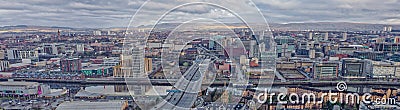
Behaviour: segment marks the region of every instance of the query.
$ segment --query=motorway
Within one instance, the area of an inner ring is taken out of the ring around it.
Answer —
[[[174,88],[180,92],[169,92],[166,97],[165,100],[155,106],[153,109],[171,110],[172,109],[190,109],[197,98],[198,92],[199,92],[201,87],[202,79],[201,79],[203,74],[208,67],[204,65],[208,65],[210,60],[208,59],[206,60],[193,62],[195,63],[184,73],[183,78],[182,78],[176,83],[175,84]]]

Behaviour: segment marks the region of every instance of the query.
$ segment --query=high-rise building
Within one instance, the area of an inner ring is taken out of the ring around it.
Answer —
[[[263,51],[259,53],[261,53],[260,58],[260,63],[262,63],[262,66],[269,69],[275,69],[276,67],[275,68],[276,64],[276,57],[277,59],[275,49],[271,50],[265,50],[265,46],[264,49],[260,50]],[[260,47],[262,47],[266,44],[260,44]],[[274,46],[273,48],[275,48]]]
[[[102,35],[101,32],[102,31],[93,31],[93,35]]]
[[[10,65],[9,62],[10,61],[0,60],[0,61],[0,71],[4,71],[8,69]]]
[[[81,62],[82,61],[78,58],[65,58],[61,60],[60,63],[61,71],[64,72],[81,72],[82,67]]]
[[[390,32],[392,31],[392,26],[388,26],[387,31]]]
[[[309,32],[307,38],[308,36],[308,40],[312,40],[313,38],[314,33],[313,32]]]
[[[272,78],[276,73],[277,75],[276,66],[276,61],[277,57],[276,48],[276,44],[274,41],[274,36],[268,31],[263,31],[259,38],[258,38],[260,42],[259,41],[259,46],[260,52],[259,59],[260,67],[262,68],[261,72],[261,76],[265,78]],[[266,32],[268,33],[265,33]]]
[[[132,59],[133,63],[132,66],[133,72],[132,77],[136,78],[140,78],[147,77],[145,73],[144,53],[144,48],[143,48],[144,46],[137,45],[136,47],[135,45],[133,49],[132,47]]]
[[[38,56],[38,52],[34,50],[23,50],[19,51],[20,58],[19,56],[20,59],[24,59],[37,58]]]
[[[400,36],[395,36],[393,40],[393,42],[398,44],[399,42],[400,44]]]
[[[279,36],[274,39],[276,43],[276,48],[277,56],[280,57],[291,57],[291,54],[294,50],[295,52],[295,43],[294,45],[295,39],[289,36]]]
[[[121,65],[115,67],[114,77],[118,77],[135,78],[143,78],[148,76],[146,76],[145,65],[144,50],[143,46],[133,46],[135,47],[131,48],[129,52],[126,52],[120,56],[121,60]],[[149,61],[151,60],[146,60]],[[152,65],[151,63],[150,65]]]
[[[57,55],[61,53],[65,50],[65,45],[62,43],[52,43],[50,44],[43,44],[43,47],[42,45],[43,51],[41,52],[46,53],[52,55]]]
[[[83,53],[84,51],[84,44],[77,44],[76,47],[78,53]]]
[[[257,45],[257,41],[255,40],[242,40],[243,44],[245,48],[248,53],[248,57],[253,58],[251,57],[255,57],[259,54],[257,54],[258,50]]]
[[[241,55],[240,58],[239,63],[243,65],[246,65],[247,63],[246,64],[247,58],[245,55]]]
[[[6,57],[6,51],[4,50],[0,50],[0,60],[4,60]]]
[[[311,49],[310,51],[309,49],[309,54],[308,54],[310,59],[311,58],[313,58],[311,59],[316,58],[315,55],[316,52],[315,49]]]
[[[152,58],[145,58],[144,62],[145,61],[144,63],[145,65],[145,72],[148,73],[152,71]]]
[[[391,32],[392,30],[392,26],[384,26],[383,28],[383,32]]]
[[[61,34],[59,28],[57,32],[58,34],[57,33],[58,36],[56,37],[61,37]]]
[[[250,40],[250,44],[249,57],[254,57],[258,55],[257,52],[258,54],[258,48],[256,47],[257,45],[255,44],[257,44],[256,40]]]
[[[342,34],[342,41],[346,41],[347,39],[347,33],[345,32],[343,33]]]
[[[327,31],[325,34],[324,40],[327,41],[329,40],[329,33]]]
[[[385,25],[383,28],[383,32],[387,32],[387,27]]]
[[[118,70],[115,70],[114,75],[114,77],[130,77],[132,73],[132,60],[133,62],[131,55],[125,55],[121,54],[120,56],[121,60],[121,65],[116,66],[116,69]]]
[[[19,51],[18,53],[19,49],[11,48],[13,49],[7,49],[7,59],[11,60],[12,59],[19,59]]]
[[[12,49],[7,49],[7,59],[11,60],[18,59],[22,59],[37,58],[38,56],[38,52],[34,50],[25,50],[14,48],[10,48]]]

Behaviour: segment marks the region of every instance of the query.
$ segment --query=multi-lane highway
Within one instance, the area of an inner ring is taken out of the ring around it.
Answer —
[[[176,84],[175,82],[174,88],[179,91],[177,92],[169,92],[166,97],[165,100],[155,106],[153,109],[163,109],[167,110],[176,109],[187,109],[191,108],[196,99],[201,87],[202,79],[201,80],[203,73],[207,70],[210,59],[203,60],[199,59],[200,60],[195,61],[191,67],[184,73],[183,77],[178,80]]]

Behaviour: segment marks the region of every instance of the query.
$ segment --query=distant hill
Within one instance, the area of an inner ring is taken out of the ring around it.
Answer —
[[[0,29],[5,30],[20,29],[38,29],[42,28],[43,30],[43,28],[50,29],[52,28],[57,29],[75,29],[73,28],[67,27],[51,26],[41,26],[25,25],[16,25],[14,26],[6,26],[0,27]]]
[[[24,25],[17,25],[13,26],[6,26],[0,27],[0,33],[18,33],[41,32],[57,32],[58,30],[63,31],[67,31],[71,32],[82,31],[92,30],[94,29],[86,28],[73,28],[69,27],[51,26],[42,26]]]
[[[274,23],[270,23],[269,25],[272,30],[313,30],[318,31],[316,30],[323,31],[382,31],[384,26],[390,26],[389,25],[383,24],[376,24],[358,23],[338,22],[319,22],[315,23],[290,23],[284,24]],[[160,28],[174,28],[180,25],[180,23],[164,23],[162,24],[158,24],[157,27]],[[244,24],[238,23],[229,23],[228,26],[239,26]],[[391,27],[392,26],[394,30],[400,30],[400,25],[390,25]],[[137,28],[150,28],[153,26],[149,25],[145,25],[147,26],[140,26]]]
[[[359,23],[337,22],[317,22],[315,23],[286,23],[288,24],[271,23],[269,24],[270,28],[274,30],[310,30],[331,31],[379,31],[383,30],[383,26],[389,26],[385,24],[375,24]],[[126,28],[127,27],[123,27],[97,28],[74,28],[70,27],[54,26],[41,26],[21,25],[17,25],[13,26],[6,26],[0,27],[0,33],[3,32],[18,32],[31,31],[29,32],[36,31],[45,31],[43,32],[60,30],[67,31],[78,31],[99,30],[111,30],[113,29],[118,30],[122,30]],[[156,26],[159,28],[175,28],[181,24],[182,23],[163,23]],[[135,28],[151,28],[154,26],[150,25],[142,25]],[[225,25],[230,26],[239,26],[243,24],[238,23],[230,23]],[[400,30],[400,25],[389,25],[393,27],[393,30]]]
[[[298,23],[278,24],[274,23],[270,24],[270,26],[271,28],[277,30],[319,30],[340,31],[382,31],[384,26],[389,26],[385,24],[375,24],[357,23],[337,22],[320,22],[318,23]],[[389,25],[393,27],[393,29],[400,29],[400,25]]]

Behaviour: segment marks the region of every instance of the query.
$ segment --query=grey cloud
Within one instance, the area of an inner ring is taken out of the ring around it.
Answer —
[[[76,27],[123,27],[127,26],[131,17],[146,0],[54,0],[30,0],[26,1],[12,0],[0,0],[0,26],[25,24],[30,25],[65,26]],[[400,24],[400,11],[398,7],[400,4],[399,0],[386,0],[384,1],[372,0],[285,0],[252,0],[264,15],[269,22],[278,23],[301,22],[356,22],[379,23]],[[179,8],[164,20],[168,22],[186,21],[194,18],[205,17],[221,21],[232,22],[239,21],[228,13],[224,13],[220,11],[215,11],[217,8],[204,5],[191,6]],[[135,25],[149,24],[153,23],[155,19],[168,10],[175,7],[180,4],[187,3],[187,1],[173,0],[168,1],[162,0],[153,0],[147,4],[147,6],[140,10],[140,14],[136,16],[137,20],[132,22]],[[233,10],[239,10],[242,15],[252,17],[248,13],[252,7],[250,1],[244,0],[237,0],[233,1],[211,1],[215,3],[232,6]],[[195,0],[202,2],[209,2],[206,0]]]

